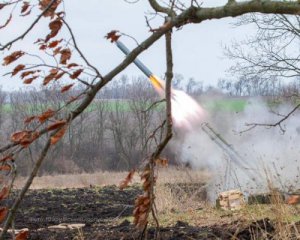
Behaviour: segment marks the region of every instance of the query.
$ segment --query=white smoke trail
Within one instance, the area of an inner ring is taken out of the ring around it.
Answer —
[[[300,129],[299,118],[300,114],[296,114],[288,119],[284,124],[286,131],[284,135],[279,128],[270,128],[258,127],[242,134],[236,133],[246,129],[245,123],[273,123],[279,120],[280,116],[270,113],[270,110],[262,99],[257,98],[250,100],[244,112],[236,113],[221,111],[211,113],[208,122],[230,143],[234,146],[250,169],[247,170],[238,168],[236,164],[229,164],[230,159],[202,130],[200,126],[194,127],[192,131],[177,135],[172,144],[182,162],[188,162],[195,168],[209,168],[214,175],[211,185],[211,197],[217,192],[240,187],[245,193],[262,192],[267,190],[266,176],[265,169],[267,169],[268,173],[273,179],[273,184],[282,190],[287,191],[291,188],[300,188],[300,163],[300,150],[299,146],[300,138]],[[292,107],[288,105],[282,105],[277,110],[281,113],[288,113]],[[250,179],[247,171],[256,174],[255,182]]]

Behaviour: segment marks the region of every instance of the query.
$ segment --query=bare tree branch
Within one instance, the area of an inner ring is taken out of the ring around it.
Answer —
[[[4,236],[12,222],[15,215],[17,209],[22,200],[30,186],[31,186],[32,182],[38,171],[49,150],[51,145],[50,138],[49,138],[40,154],[39,158],[37,160],[31,173],[21,191],[14,201],[14,202],[9,211],[9,213],[4,224],[3,229],[0,236],[0,240],[4,239]]]
[[[62,20],[66,26],[71,36],[74,46],[76,50],[87,65],[88,66],[94,70],[96,72],[97,76],[97,77],[102,78],[102,76],[97,68],[91,64],[90,63],[84,55],[78,46],[76,40],[75,36],[71,28],[67,22],[66,23],[65,19],[62,19]]]
[[[282,126],[281,124],[285,121],[296,111],[300,108],[300,104],[298,104],[287,114],[283,116],[280,120],[274,123],[247,123],[246,126],[250,127],[245,130],[239,132],[242,133],[243,133],[253,129],[257,127],[267,127],[271,128],[272,127],[277,127],[277,125],[284,134],[285,130]]]
[[[164,7],[159,4],[156,0],[149,0],[149,2],[152,8],[157,12],[159,12],[167,14],[168,16],[172,16],[172,17],[176,16],[176,14],[173,10],[172,8]]]

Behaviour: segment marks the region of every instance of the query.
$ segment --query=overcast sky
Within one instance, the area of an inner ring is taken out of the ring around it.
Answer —
[[[65,7],[67,20],[70,24],[74,32],[80,47],[93,64],[97,66],[103,75],[114,68],[125,57],[118,48],[104,38],[107,32],[115,29],[132,36],[138,41],[141,42],[151,34],[145,22],[145,16],[150,17],[151,8],[146,0],[141,0],[134,4],[127,3],[123,0],[90,0],[86,1],[74,0],[65,0]],[[235,28],[230,24],[235,21],[231,17],[226,19],[206,21],[200,24],[187,25],[179,31],[175,30],[173,35],[174,65],[174,72],[181,74],[187,79],[192,77],[199,81],[203,81],[207,85],[216,83],[218,79],[226,76],[226,71],[232,63],[223,56],[223,46],[228,45],[234,40],[244,39],[247,34],[253,34],[256,32],[248,26],[244,27]],[[140,55],[139,59],[146,65],[158,76],[163,76],[165,71],[164,38],[162,38],[145,52]],[[11,23],[11,27],[0,32],[1,44],[5,42],[25,29],[31,23],[30,18],[17,18]],[[40,23],[26,40],[15,45],[15,49],[24,49],[29,50],[33,48],[32,43],[39,37],[45,36],[48,32],[47,22],[45,21]],[[14,78],[0,77],[0,84],[6,90],[14,90],[19,89],[22,85],[20,80]],[[129,66],[122,74],[126,74],[130,76],[136,76],[141,75],[140,71],[134,66]],[[215,6],[222,5],[227,1],[219,0],[208,0],[203,2],[203,6]],[[126,37],[122,37],[122,41],[130,48],[135,47],[135,42],[131,39]],[[157,17],[152,23],[154,28],[159,26],[164,19]],[[1,75],[5,72],[2,66]],[[3,18],[0,19],[2,24]]]

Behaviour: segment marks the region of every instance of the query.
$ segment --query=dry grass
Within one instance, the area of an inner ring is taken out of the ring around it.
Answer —
[[[35,178],[31,186],[31,189],[38,189],[61,188],[80,188],[94,186],[119,185],[121,181],[125,178],[128,172],[116,172],[100,171],[102,172],[88,173],[76,174],[54,175],[48,175]],[[207,181],[209,177],[209,173],[206,171],[199,171],[183,169],[174,168],[170,167],[171,168],[163,168],[159,170],[158,182],[163,184],[168,183],[176,183],[180,182],[184,183],[195,182],[203,182]],[[18,177],[15,182],[15,188],[21,188],[26,180],[26,177]],[[140,179],[138,174],[135,174],[132,183],[140,183]]]

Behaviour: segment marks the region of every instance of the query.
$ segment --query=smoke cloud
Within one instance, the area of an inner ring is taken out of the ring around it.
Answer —
[[[209,117],[204,120],[234,148],[240,157],[238,161],[230,156],[205,133],[200,125],[196,126],[191,130],[183,133],[181,129],[176,129],[175,137],[171,145],[180,161],[191,164],[194,169],[209,169],[213,176],[209,188],[211,198],[214,198],[216,193],[231,189],[240,189],[247,195],[251,193],[256,193],[268,191],[267,178],[270,179],[273,185],[283,191],[288,192],[299,188],[300,182],[299,176],[300,172],[300,166],[299,162],[300,150],[299,146],[300,138],[300,133],[299,114],[297,112],[281,124],[284,132],[278,127],[257,127],[245,132],[248,127],[244,125],[247,123],[264,123],[271,124],[279,121],[283,117],[275,113],[286,114],[294,107],[288,104],[282,104],[273,109],[276,113],[272,112],[272,110],[264,100],[260,98],[252,98],[247,100],[246,108],[242,112],[222,111],[207,111]]]

